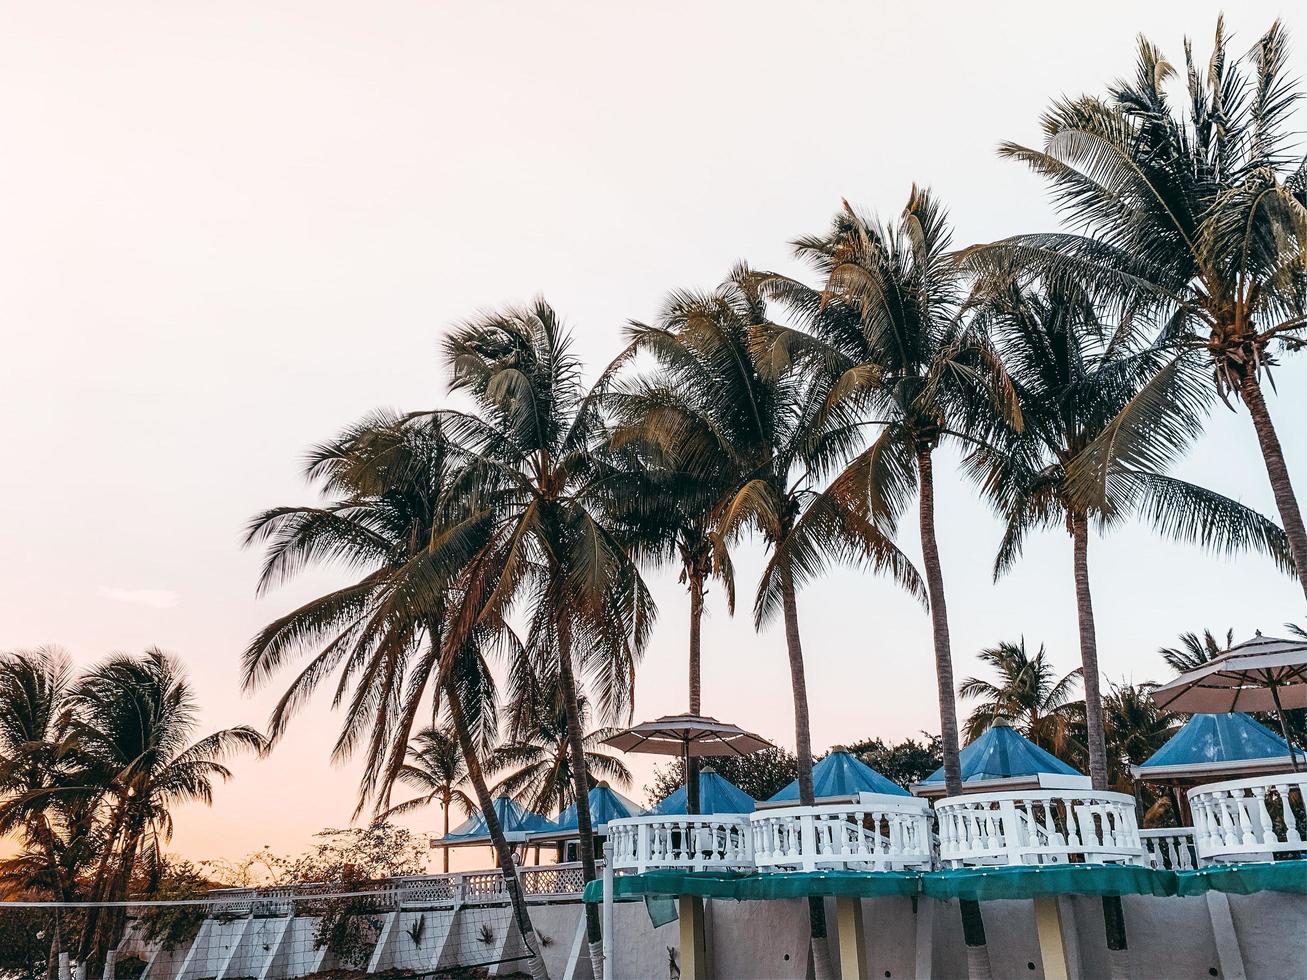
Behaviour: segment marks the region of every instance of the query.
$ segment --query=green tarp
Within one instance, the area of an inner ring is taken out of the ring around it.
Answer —
[[[926,872],[781,872],[759,873],[654,871],[636,875],[618,875],[613,882],[616,899],[677,895],[742,900],[768,900],[816,896],[843,897],[921,896],[938,899],[958,898],[985,901],[1064,894],[1121,896],[1128,895],[1174,896],[1200,895],[1210,890],[1236,894],[1276,891],[1307,894],[1307,860],[1212,866],[1196,870],[1175,872],[1121,864],[1074,864],[972,868]],[[602,881],[589,882],[584,893],[585,902],[602,902]]]

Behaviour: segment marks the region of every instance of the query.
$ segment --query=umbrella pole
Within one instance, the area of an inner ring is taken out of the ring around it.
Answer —
[[[1286,716],[1279,697],[1277,684],[1273,682],[1270,685],[1271,694],[1275,705],[1283,736],[1288,747],[1293,772],[1301,771],[1288,727]]]
[[[683,761],[686,783],[686,807],[688,815],[697,815],[699,811],[699,797],[698,772],[692,771],[691,764],[690,743],[687,737],[683,742]]]

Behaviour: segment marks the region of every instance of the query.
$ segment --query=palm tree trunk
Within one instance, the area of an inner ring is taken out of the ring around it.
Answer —
[[[588,769],[584,750],[578,691],[572,658],[570,624],[564,614],[556,617],[558,637],[559,673],[567,724],[567,739],[577,815],[578,853],[582,866],[583,879],[587,883],[597,878],[592,825],[588,801]],[[592,972],[595,977],[602,977],[602,935],[598,907],[593,903],[584,903]]]
[[[1090,774],[1093,788],[1100,791],[1108,788],[1107,762],[1096,639],[1096,634],[1087,562],[1088,520],[1085,514],[1073,511],[1071,517],[1074,557],[1074,568],[1080,647],[1085,697],[1086,727]]]
[[[944,585],[935,527],[933,465],[932,449],[924,447],[917,451],[919,486],[919,528],[930,609],[937,680],[937,689],[946,795],[957,796],[962,794],[956,694]],[[978,901],[961,900],[960,907],[967,958],[968,976],[973,980],[985,980],[992,974],[982,914]]]
[[[917,455],[919,482],[919,524],[924,567],[931,613],[941,734],[941,746],[947,796],[956,796],[962,793],[957,711],[950,637],[942,571],[935,529],[933,471],[932,450],[920,449]]]
[[[1240,383],[1240,394],[1248,408],[1257,436],[1282,524],[1286,532],[1295,569],[1305,596],[1307,596],[1307,530],[1292,485],[1280,442],[1263,395],[1259,378],[1251,371]]]
[[[689,641],[689,712],[694,715],[701,714],[701,629],[704,594],[703,575],[692,567],[687,574],[690,596]],[[699,789],[700,762],[696,756],[689,756],[686,761],[687,814],[697,814],[700,808]]]
[[[451,724],[463,754],[470,782],[476,795],[522,937],[530,953],[529,970],[534,980],[547,980],[548,976],[540,951],[541,947],[534,929],[519,878],[517,867],[494,808],[494,804],[477,751],[467,727],[458,698],[458,693],[451,680],[444,684]],[[445,852],[445,868],[448,872],[448,848]],[[448,806],[444,825],[448,834]]]
[[[797,613],[797,598],[791,570],[787,564],[782,563],[779,571],[781,578],[783,609],[787,649],[792,685],[799,796],[801,805],[812,806],[815,801],[812,771],[813,767],[810,730],[810,717],[804,664]],[[828,933],[823,898],[809,897],[809,911],[814,971],[817,980],[833,975],[827,939]]]

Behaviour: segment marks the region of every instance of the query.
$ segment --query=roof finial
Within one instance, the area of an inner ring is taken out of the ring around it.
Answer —
[[[1256,628],[1255,633],[1256,637],[1260,637],[1263,635],[1261,630]]]

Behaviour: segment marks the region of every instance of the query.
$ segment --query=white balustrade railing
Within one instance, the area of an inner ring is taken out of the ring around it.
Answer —
[[[1272,860],[1278,855],[1307,851],[1307,813],[1303,810],[1307,796],[1307,772],[1266,775],[1197,786],[1188,792],[1198,858],[1204,861]]]
[[[929,805],[926,800],[885,794],[862,794],[857,802],[761,809],[750,815],[754,861],[758,868],[807,871],[824,870],[869,870],[876,871],[930,868],[932,863]]]
[[[1157,869],[1176,870],[1191,869],[1197,866],[1194,836],[1194,829],[1190,827],[1179,827],[1175,828],[1163,828],[1141,829],[1139,835],[1146,852],[1145,860],[1148,865]]]
[[[754,869],[754,864],[748,814],[715,814],[711,815],[683,815],[645,816],[612,820],[608,825],[606,852],[615,869],[642,872],[655,869],[683,869],[697,871],[719,869]]]
[[[947,867],[975,865],[1064,863],[1072,861],[1145,863],[1145,855],[1138,828],[1133,797],[1121,793],[1062,790],[1037,790],[965,795],[943,799],[936,803],[941,863]]]

